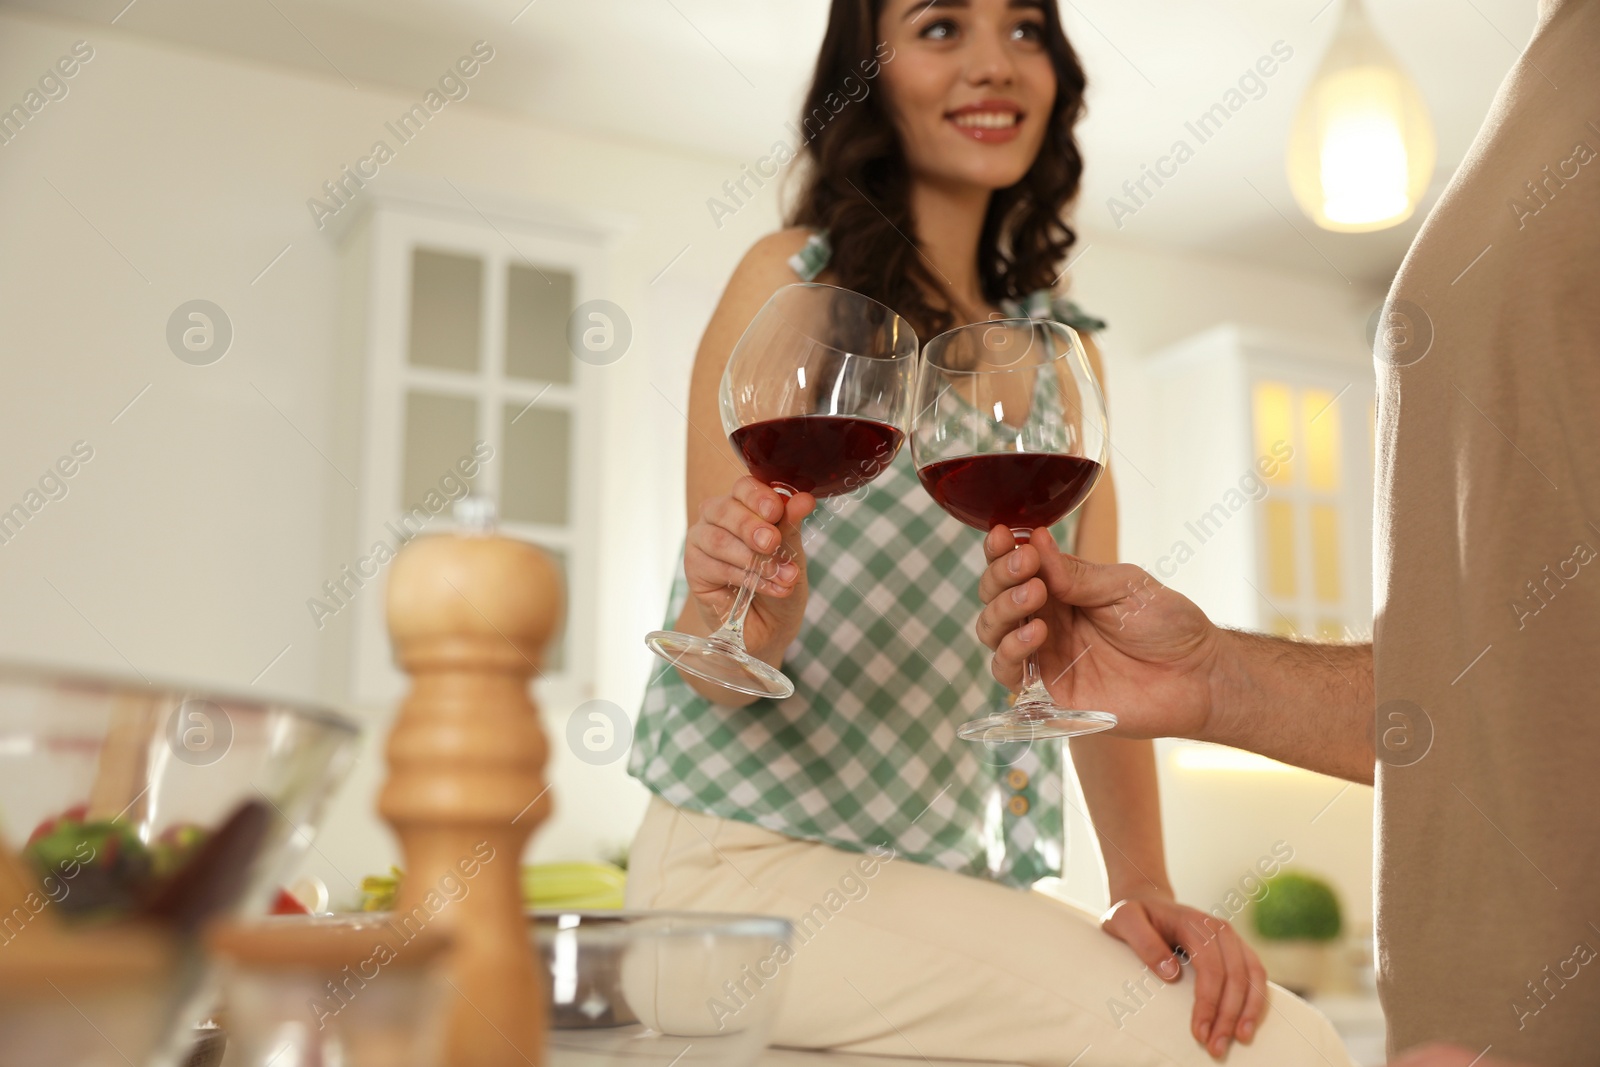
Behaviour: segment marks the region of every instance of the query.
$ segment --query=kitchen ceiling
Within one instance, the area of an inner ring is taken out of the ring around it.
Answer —
[[[1283,170],[1284,145],[1295,106],[1337,24],[1341,0],[1061,0],[1064,21],[1090,76],[1089,113],[1080,131],[1088,166],[1077,218],[1089,242],[1098,231],[1145,243],[1208,251],[1275,266],[1335,273],[1353,283],[1386,285],[1426,210],[1461,160],[1500,82],[1530,35],[1536,18],[1535,0],[1366,0],[1374,24],[1420,87],[1433,115],[1439,146],[1436,174],[1422,210],[1406,224],[1374,235],[1335,235],[1318,230],[1295,208]],[[485,39],[506,59],[472,89],[477,102],[587,132],[752,160],[764,154],[794,115],[826,21],[824,0],[133,0],[0,0],[0,7],[80,18],[200,50],[293,67],[351,85],[414,89],[428,84],[475,39]],[[1277,44],[1293,55],[1203,144],[1188,127]],[[1159,188],[1148,179],[1137,204],[1121,190],[1182,139],[1194,152]],[[1113,195],[1132,211],[1110,208]]]

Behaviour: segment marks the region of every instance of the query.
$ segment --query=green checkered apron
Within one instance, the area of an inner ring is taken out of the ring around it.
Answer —
[[[669,665],[659,666],[646,689],[628,771],[672,805],[855,851],[886,843],[903,858],[1020,887],[1061,871],[1063,856],[1063,755],[1060,741],[989,746],[957,739],[956,727],[1009,699],[989,673],[989,653],[974,635],[979,577],[985,566],[981,534],[947,515],[922,488],[907,446],[875,481],[851,494],[822,500],[801,528],[810,590],[801,632],[785,652],[784,669],[796,692],[782,701],[760,699],[740,709],[716,705],[695,693]],[[1006,313],[1057,318],[1081,330],[1104,328],[1069,304],[1042,293]],[[807,281],[826,265],[827,242],[816,236],[791,263]],[[682,609],[688,590],[680,563],[666,613],[669,627]],[[1060,544],[1073,545],[1077,515],[1053,528]],[[1054,392],[1044,390],[1035,401],[1049,404]]]

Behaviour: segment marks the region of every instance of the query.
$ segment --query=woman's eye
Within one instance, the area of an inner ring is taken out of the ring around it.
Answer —
[[[1042,43],[1044,39],[1044,28],[1039,22],[1025,21],[1017,24],[1012,34],[1013,39],[1033,43]]]
[[[933,22],[924,28],[919,35],[923,39],[938,41],[945,41],[953,39],[957,31],[956,24],[951,20],[946,19]]]

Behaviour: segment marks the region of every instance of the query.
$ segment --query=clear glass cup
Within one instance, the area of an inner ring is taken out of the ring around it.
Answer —
[[[408,917],[364,913],[332,916],[277,916],[250,922],[222,923],[208,931],[208,946],[221,963],[226,1047],[222,1067],[444,1067],[444,1022],[452,992],[441,964],[451,940],[436,927],[417,928]]]

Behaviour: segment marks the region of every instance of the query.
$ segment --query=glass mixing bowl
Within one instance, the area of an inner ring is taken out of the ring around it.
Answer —
[[[260,913],[310,841],[325,802],[353,759],[358,730],[351,721],[321,708],[251,693],[233,693],[44,667],[0,663],[0,838],[38,880],[38,891],[0,921],[0,949],[28,936],[30,926],[116,924],[175,884],[217,829],[249,807],[256,810],[251,842],[216,907],[235,914]],[[176,1040],[206,1009],[195,997],[204,984],[204,967],[180,966],[171,979],[168,1033]],[[93,1022],[58,1002],[62,1031],[91,1030]],[[11,990],[25,989],[30,978],[15,967],[3,977]],[[54,997],[45,972],[39,971],[40,1010]],[[5,1019],[0,1017],[0,1047],[7,1043]]]
[[[548,976],[550,1009],[548,1067],[605,1067],[609,1065],[655,1063],[687,1067],[748,1067],[762,1054],[781,1004],[794,952],[792,923],[782,918],[693,912],[539,911],[529,917]]]

